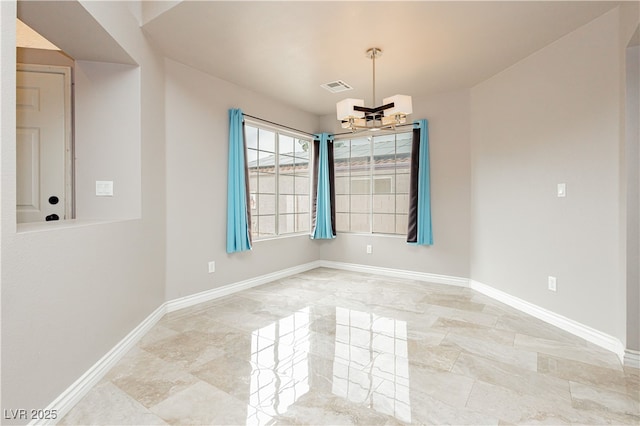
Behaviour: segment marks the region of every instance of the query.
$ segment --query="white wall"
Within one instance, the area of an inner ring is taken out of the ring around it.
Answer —
[[[242,108],[245,113],[309,132],[318,132],[318,121],[315,116],[295,110],[257,94],[173,61],[165,60],[166,75],[167,199],[167,279],[166,298],[170,300],[250,278],[317,260],[319,251],[318,245],[306,235],[275,240],[254,242],[254,249],[250,252],[226,254],[226,204],[228,141],[228,108]],[[207,261],[216,261],[216,273],[208,274]]]
[[[412,120],[426,118],[429,122],[432,221],[434,240],[433,246],[422,246],[408,245],[405,237],[396,237],[341,233],[333,240],[319,241],[321,249],[320,256],[323,260],[351,263],[466,278],[469,274],[470,203],[469,122],[469,91],[463,90],[429,97],[425,99],[414,98]],[[345,131],[339,128],[335,115],[323,117],[324,128],[337,133]],[[372,254],[366,254],[367,244],[372,245]]]
[[[471,89],[472,240],[471,253],[471,278],[528,301],[625,341],[625,280],[620,268],[621,250],[620,140],[621,66],[618,32],[619,10],[615,9]],[[556,183],[567,183],[567,198],[556,198]],[[557,276],[557,294],[547,290],[547,278]]]
[[[140,219],[99,224],[53,224],[28,232],[17,232],[15,216],[15,2],[1,1],[0,6],[0,26],[2,33],[0,49],[1,125],[0,131],[2,180],[1,185],[2,253],[2,409],[44,408],[58,396],[164,301],[165,216],[164,145],[164,98],[162,64],[147,44],[135,20],[128,11],[125,3],[116,2],[102,3],[88,2],[83,4],[140,65],[138,104],[131,107],[141,112],[133,118],[139,130],[132,133],[140,151],[141,186],[143,194]],[[105,108],[120,108],[119,104],[105,99]],[[103,159],[93,157],[94,166],[99,167]]]

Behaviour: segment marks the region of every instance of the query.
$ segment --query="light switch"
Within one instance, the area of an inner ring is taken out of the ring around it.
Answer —
[[[96,196],[109,197],[113,196],[113,181],[96,181]]]
[[[566,184],[564,183],[561,183],[557,184],[557,197],[566,197]]]

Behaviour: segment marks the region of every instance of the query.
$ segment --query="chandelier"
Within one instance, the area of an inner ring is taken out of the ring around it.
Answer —
[[[385,129],[395,129],[395,126],[406,123],[407,115],[412,114],[412,100],[411,96],[403,95],[396,95],[384,99],[381,106],[370,108],[364,106],[364,100],[350,98],[342,100],[336,104],[337,118],[341,123],[342,128],[349,129],[353,132],[360,130],[368,130],[375,131]],[[376,97],[375,86],[375,62],[382,54],[382,50],[374,47],[367,50],[366,55],[372,60],[373,68],[373,103],[375,104]]]

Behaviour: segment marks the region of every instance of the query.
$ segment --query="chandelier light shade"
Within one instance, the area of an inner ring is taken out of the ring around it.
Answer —
[[[342,128],[349,129],[353,132],[360,130],[369,130],[394,129],[396,125],[404,124],[408,115],[412,114],[412,100],[411,96],[405,95],[396,95],[384,99],[381,106],[370,108],[364,106],[364,100],[350,98],[342,100],[336,104],[337,119],[341,122]],[[383,54],[380,48],[371,48],[366,51],[367,56],[372,59],[373,67],[373,104],[376,100],[375,87],[375,60]]]
[[[336,104],[337,114],[338,120],[347,120],[351,118],[364,118],[365,112],[353,110],[355,106],[364,107],[364,100],[360,99],[347,98],[341,101]]]
[[[412,100],[411,96],[405,95],[396,95],[391,97],[383,99],[383,104],[385,105],[394,103],[394,106],[385,110],[384,112],[386,116],[405,115],[409,115],[413,112],[412,109]]]

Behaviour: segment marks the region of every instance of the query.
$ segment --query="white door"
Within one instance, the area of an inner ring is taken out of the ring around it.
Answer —
[[[17,159],[16,177],[17,183],[17,223],[70,219],[71,184],[70,91],[70,72],[68,67],[31,66],[19,65],[17,71],[16,105],[17,117],[16,155]]]

